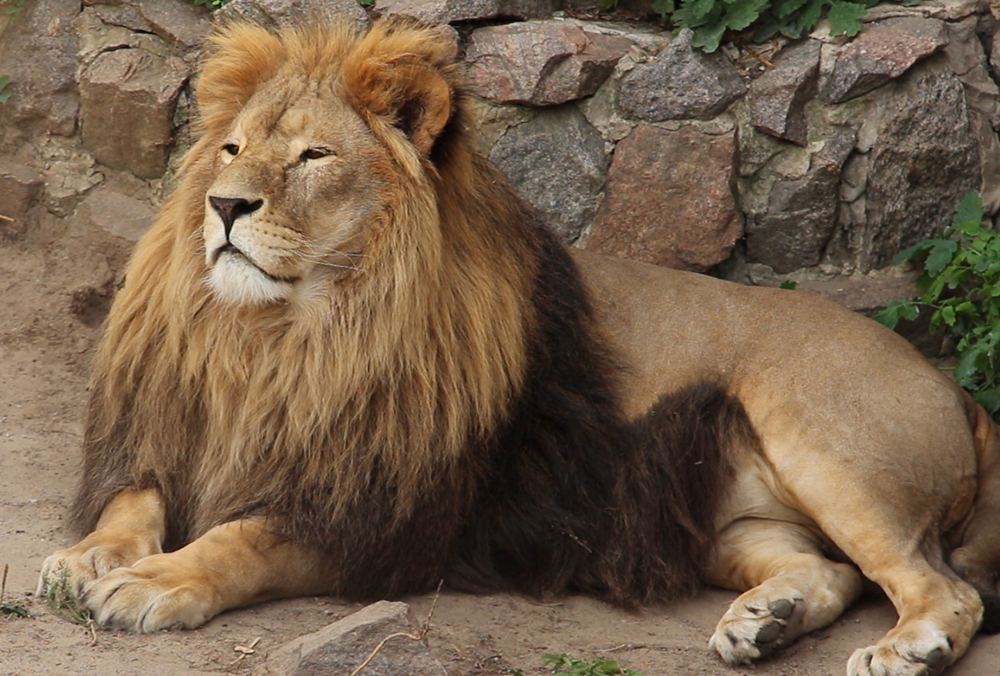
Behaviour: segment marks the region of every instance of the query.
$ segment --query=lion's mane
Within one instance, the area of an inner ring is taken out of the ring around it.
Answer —
[[[197,86],[203,135],[187,156],[178,188],[134,253],[112,309],[94,367],[85,437],[85,473],[73,514],[80,530],[89,531],[112,496],[128,486],[158,486],[168,504],[168,547],[178,547],[220,522],[263,515],[281,535],[327,551],[339,592],[352,598],[392,595],[428,587],[443,576],[458,589],[517,589],[537,596],[578,587],[626,604],[689,589],[710,548],[714,510],[728,469],[721,447],[732,434],[753,437],[739,406],[713,386],[684,392],[661,402],[639,421],[624,421],[618,405],[618,364],[595,325],[579,274],[567,251],[515,196],[502,178],[469,149],[464,92],[446,40],[410,23],[380,22],[363,35],[344,27],[301,34],[234,25],[219,33]],[[275,77],[343,78],[349,101],[393,157],[393,204],[371,228],[362,270],[345,278],[325,312],[301,312],[286,304],[234,308],[215,299],[208,287],[200,231],[215,153],[233,119],[261,83]],[[418,109],[423,78],[446,81],[453,102],[451,118],[423,156],[401,135]]]

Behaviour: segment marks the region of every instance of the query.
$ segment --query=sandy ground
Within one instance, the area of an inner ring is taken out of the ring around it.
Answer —
[[[0,239],[0,566],[9,565],[5,602],[22,602],[31,612],[31,618],[0,621],[0,675],[52,675],[80,673],[150,675],[230,673],[267,674],[266,655],[292,638],[315,630],[359,608],[332,598],[309,598],[273,603],[227,613],[197,631],[174,631],[142,636],[89,629],[68,621],[31,596],[41,562],[54,549],[69,543],[63,517],[75,489],[87,366],[99,331],[93,324],[101,313],[85,301],[96,301],[124,257],[120,247],[77,224],[48,218],[17,242]],[[568,598],[554,604],[539,604],[509,596],[476,597],[444,592],[430,624],[429,643],[452,674],[506,674],[518,668],[528,675],[544,674],[540,655],[547,652],[613,659],[648,676],[841,675],[853,649],[873,643],[896,621],[894,611],[885,599],[873,594],[829,628],[810,635],[772,659],[753,667],[729,668],[706,649],[707,640],[734,593],[706,589],[698,597],[629,615],[585,598]],[[950,673],[956,676],[1000,675],[1000,637],[982,637]],[[431,606],[430,597],[409,598],[416,620],[423,621]],[[241,658],[237,648],[257,640],[254,652]],[[74,314],[73,292],[88,287],[99,290],[77,294]]]

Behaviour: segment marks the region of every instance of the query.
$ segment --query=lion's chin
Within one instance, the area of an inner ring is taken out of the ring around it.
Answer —
[[[292,282],[273,278],[240,255],[222,255],[214,264],[207,279],[209,287],[217,298],[224,302],[237,305],[262,305],[287,301],[293,290],[294,286]]]

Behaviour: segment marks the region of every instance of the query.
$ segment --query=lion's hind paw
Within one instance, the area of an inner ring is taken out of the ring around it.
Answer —
[[[879,644],[856,650],[848,661],[847,676],[936,676],[944,671],[956,658],[951,640],[943,632],[925,626],[922,635],[913,640],[906,640],[901,637],[896,639],[883,639]]]
[[[800,625],[805,606],[801,599],[779,599],[763,604],[743,603],[738,599],[722,618],[709,642],[710,648],[715,649],[728,664],[747,664],[767,656],[796,638],[800,632],[793,629]]]

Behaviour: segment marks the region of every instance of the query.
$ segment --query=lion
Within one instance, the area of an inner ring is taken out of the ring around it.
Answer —
[[[676,597],[707,583],[740,591],[709,643],[730,664],[750,663],[835,620],[860,595],[865,577],[883,587],[899,612],[899,623],[874,645],[856,650],[846,668],[851,676],[937,673],[963,656],[978,629],[997,630],[997,580],[1000,557],[1000,446],[996,428],[982,408],[898,335],[819,296],[733,283],[566,248],[513,193],[506,181],[470,148],[468,97],[451,43],[433,28],[387,19],[366,30],[324,25],[273,32],[237,22],[217,31],[197,85],[200,137],[184,159],[179,186],[133,252],[95,358],[86,422],[83,477],[72,515],[83,540],[48,557],[41,570],[41,595],[61,576],[100,624],[142,632],[201,625],[226,609],[283,597],[320,594],[369,599],[419,592],[444,581],[453,589],[548,596],[585,592],[627,608]]]

